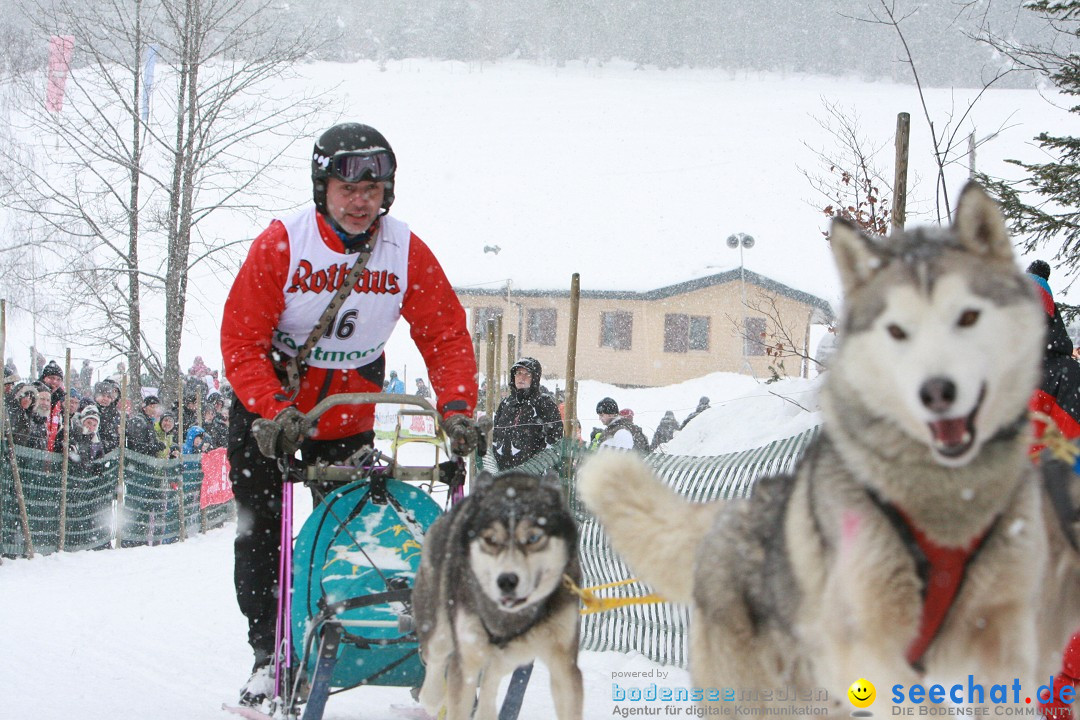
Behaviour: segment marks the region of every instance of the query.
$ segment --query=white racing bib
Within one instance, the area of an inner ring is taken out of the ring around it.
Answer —
[[[379,357],[400,316],[404,293],[408,286],[408,260],[411,232],[406,224],[387,215],[381,218],[374,250],[360,278],[338,312],[306,359],[308,366],[330,369],[349,369],[367,365]],[[330,250],[320,235],[316,219],[316,209],[312,206],[281,221],[288,234],[290,261],[288,281],[283,289],[285,305],[272,339],[273,347],[290,357],[296,355],[355,263],[356,254],[348,255]]]

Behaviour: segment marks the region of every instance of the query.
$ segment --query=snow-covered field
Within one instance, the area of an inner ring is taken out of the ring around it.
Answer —
[[[19,720],[211,720],[229,716],[220,709],[221,703],[234,701],[251,663],[244,620],[237,608],[232,584],[232,541],[234,525],[179,544],[12,560],[0,564],[0,718]],[[804,405],[812,402],[812,381],[793,381],[765,387],[739,375],[719,374],[670,388],[624,391],[617,395],[627,407],[678,407],[708,393],[714,406],[697,418],[668,447],[708,454],[751,447],[799,432],[817,421],[817,413],[792,412],[793,405],[768,391],[779,393]],[[612,715],[611,685],[615,672],[655,670],[670,674],[657,685],[688,688],[689,676],[679,668],[661,667],[636,654],[586,652],[581,659],[586,692],[586,719]],[[406,688],[362,688],[331,697],[326,720],[390,720],[399,716],[392,706],[413,706]],[[528,690],[521,720],[547,720],[554,717],[545,669],[539,665]],[[611,388],[587,382],[582,389],[582,401],[593,404]],[[407,445],[416,456],[403,458],[409,465],[427,462],[429,446]],[[298,501],[298,525],[311,506]]]

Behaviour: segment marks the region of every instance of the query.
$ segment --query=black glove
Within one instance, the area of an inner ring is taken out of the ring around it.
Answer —
[[[306,437],[311,425],[310,420],[296,408],[290,406],[281,411],[273,420],[259,418],[254,421],[251,431],[256,440],[260,451],[264,456],[272,458],[292,456]]]
[[[450,442],[451,452],[460,457],[464,457],[473,452],[481,441],[481,437],[475,422],[465,415],[459,414],[445,419],[443,423],[442,428]]]

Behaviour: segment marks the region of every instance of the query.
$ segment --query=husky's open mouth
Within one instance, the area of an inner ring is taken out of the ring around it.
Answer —
[[[932,438],[934,449],[941,455],[947,458],[957,458],[966,453],[974,444],[976,432],[974,422],[985,396],[986,388],[985,383],[980,390],[979,397],[973,410],[966,416],[950,418],[933,421],[928,423]]]
[[[500,604],[503,609],[511,610],[521,606],[527,601],[528,597],[504,596],[500,600]]]

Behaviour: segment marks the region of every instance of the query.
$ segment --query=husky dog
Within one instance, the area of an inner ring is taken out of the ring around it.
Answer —
[[[750,498],[702,504],[688,502],[663,485],[634,456],[613,453],[596,455],[579,473],[579,494],[605,527],[613,545],[638,575],[671,601],[691,605],[691,670],[695,687],[824,690],[835,704],[857,678],[908,687],[928,676],[939,682],[1011,683],[1017,677],[1030,695],[1058,669],[1067,635],[1080,624],[1076,558],[1065,542],[1066,529],[1053,518],[1037,472],[1026,455],[1031,440],[1026,408],[1038,377],[1046,327],[1028,280],[1018,269],[1000,210],[977,185],[969,184],[962,193],[951,228],[919,228],[879,240],[865,236],[845,220],[833,222],[831,242],[846,298],[839,345],[821,389],[823,430],[790,476],[759,480]]]
[[[413,606],[426,674],[419,700],[430,713],[437,714],[442,706],[447,708],[446,720],[468,720],[476,700],[476,719],[496,719],[496,694],[501,677],[538,657],[549,669],[557,720],[582,720],[584,687],[577,661],[579,630],[579,601],[562,582],[565,575],[580,585],[581,573],[577,552],[577,526],[563,498],[557,477],[514,471],[494,476],[483,472],[477,479],[472,493],[432,525],[425,538],[422,558],[413,593]]]

